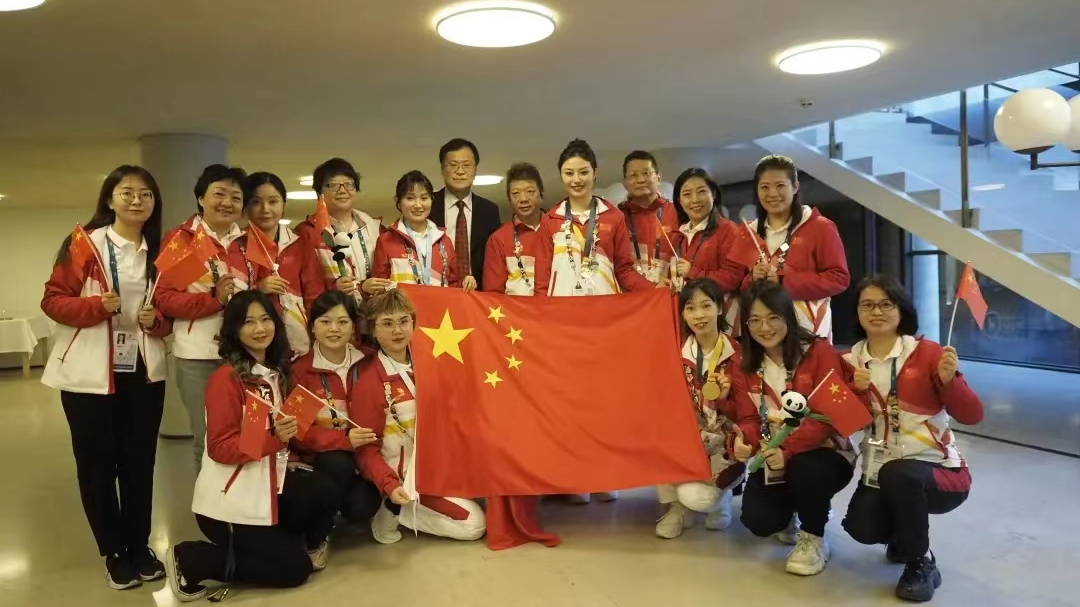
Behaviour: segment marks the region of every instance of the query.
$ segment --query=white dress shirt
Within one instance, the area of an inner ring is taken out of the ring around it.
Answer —
[[[114,247],[119,285],[112,285],[112,291],[117,293],[121,300],[121,312],[113,318],[114,328],[121,331],[133,333],[139,333],[138,317],[147,288],[147,247],[145,239],[138,245],[123,238],[110,226],[107,231],[107,237]],[[111,260],[107,249],[103,255],[110,282],[112,282]]]
[[[464,210],[466,221],[467,231],[470,241],[472,233],[473,200],[473,196],[471,192],[464,198],[460,199],[449,191],[449,189],[444,189],[445,195],[444,199],[445,217],[445,231],[453,243],[455,251],[463,250],[456,241],[456,235],[458,212],[457,202],[460,200],[464,202]],[[468,250],[468,243],[466,243],[466,250]]]

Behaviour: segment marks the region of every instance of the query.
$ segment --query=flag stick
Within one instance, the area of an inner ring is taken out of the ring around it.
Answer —
[[[150,290],[147,295],[144,305],[148,304],[152,305],[153,297],[155,293],[159,283],[161,279],[161,273],[159,272]]]
[[[666,241],[671,249],[674,257],[677,261],[679,259],[679,255],[674,246],[668,235],[666,230],[660,220],[656,219],[657,224]]]
[[[754,232],[749,223],[749,222],[744,219],[743,224],[751,235],[751,239],[757,249],[759,253],[759,257],[763,257],[764,253],[758,240],[757,236]]]
[[[813,390],[810,395],[807,396],[807,401],[809,401],[816,393],[826,382],[833,373],[833,369],[830,369],[826,375],[821,381]]]
[[[955,298],[949,328],[946,346],[951,346],[951,339],[953,335],[953,331],[957,314],[958,305],[960,301],[959,298]]]

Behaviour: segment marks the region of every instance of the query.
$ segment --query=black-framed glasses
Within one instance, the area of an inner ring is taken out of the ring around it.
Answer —
[[[353,182],[349,181],[350,182],[333,182],[327,183],[324,187],[332,192],[338,192],[343,190],[349,193],[355,193],[357,190],[357,186]]]
[[[867,300],[859,302],[858,307],[859,311],[862,312],[869,313],[876,309],[881,311],[883,313],[888,313],[896,310],[896,304],[890,300],[872,301]]]

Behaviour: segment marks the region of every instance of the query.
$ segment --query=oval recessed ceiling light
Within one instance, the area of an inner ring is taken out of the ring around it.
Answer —
[[[43,4],[46,0],[0,0],[0,12],[24,10],[34,8]]]
[[[318,198],[318,194],[313,191],[288,191],[287,194],[287,200],[315,200]]]
[[[310,175],[306,176],[299,177],[299,181],[301,185],[310,187],[313,186],[313,176]]]
[[[457,4],[442,10],[435,16],[435,28],[439,35],[450,42],[466,46],[494,48],[521,46],[534,43],[551,36],[555,29],[555,13],[549,9],[534,2],[502,1],[479,1]]]
[[[821,42],[797,47],[784,51],[777,59],[777,65],[784,72],[803,75],[827,74],[857,69],[871,64],[878,60],[884,52],[884,45],[875,41],[861,40],[841,40]]]
[[[474,185],[479,186],[486,186],[495,185],[501,183],[505,179],[501,176],[495,175],[477,175],[474,180]]]

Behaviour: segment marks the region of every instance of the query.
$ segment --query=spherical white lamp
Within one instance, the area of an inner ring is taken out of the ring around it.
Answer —
[[[1071,120],[1070,127],[1060,142],[1063,146],[1076,153],[1080,153],[1080,95],[1076,95],[1070,100],[1068,105],[1071,111]]]
[[[994,120],[994,130],[1000,143],[1012,151],[1023,154],[1035,154],[1043,152],[1061,141],[1069,130],[1071,119],[1069,103],[1059,94],[1049,89],[1029,89],[1018,92],[1008,99],[999,109]]]

